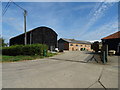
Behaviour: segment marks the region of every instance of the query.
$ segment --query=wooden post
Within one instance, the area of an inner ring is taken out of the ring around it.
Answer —
[[[108,45],[105,45],[105,59],[107,63],[108,60]]]
[[[27,45],[27,39],[26,26],[26,18],[27,12],[28,11],[24,10],[24,26],[25,38],[25,45]]]
[[[105,51],[103,51],[103,57],[102,55],[103,61],[104,65],[106,63],[105,56]]]
[[[32,32],[30,32],[30,46],[32,43]]]

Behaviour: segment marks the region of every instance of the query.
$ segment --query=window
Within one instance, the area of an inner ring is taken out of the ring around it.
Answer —
[[[77,44],[76,46],[78,46]]]
[[[73,46],[73,44],[70,44],[70,46]]]

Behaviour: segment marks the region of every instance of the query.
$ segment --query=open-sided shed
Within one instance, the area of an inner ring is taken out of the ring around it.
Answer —
[[[101,39],[103,44],[104,45],[108,45],[108,50],[115,50],[119,55],[120,53],[120,31],[119,31],[115,33]]]

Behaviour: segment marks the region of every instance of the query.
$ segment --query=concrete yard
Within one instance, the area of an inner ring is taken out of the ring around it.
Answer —
[[[61,54],[48,58],[46,58],[38,60],[24,61],[19,62],[3,63],[2,66],[2,87],[5,88],[105,88],[118,88],[118,56],[109,56],[108,59],[108,63],[104,65],[101,62],[97,63],[94,61],[89,62],[87,63],[83,63],[87,61],[90,57],[91,59],[92,54],[80,51],[68,51],[70,52],[65,52]],[[95,57],[96,59],[99,57]]]

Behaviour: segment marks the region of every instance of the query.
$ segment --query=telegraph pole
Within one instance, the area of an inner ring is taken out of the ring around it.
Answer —
[[[10,1],[22,10],[24,11],[24,31],[25,35],[24,40],[24,44],[27,45],[27,39],[26,26],[26,21],[27,11],[23,8],[11,0]]]
[[[27,45],[27,39],[26,26],[26,20],[27,12],[28,11],[24,10],[24,29],[25,35],[24,40],[24,44]]]

